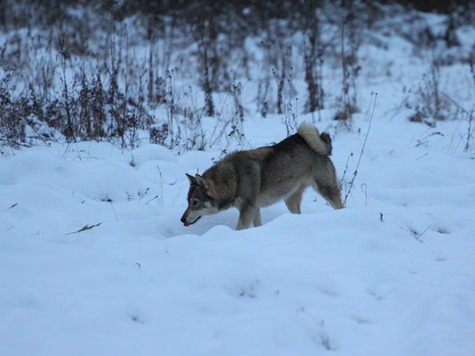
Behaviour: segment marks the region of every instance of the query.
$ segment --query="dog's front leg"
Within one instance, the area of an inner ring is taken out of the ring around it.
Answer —
[[[258,207],[257,206],[255,213],[253,221],[253,225],[256,227],[261,226],[262,224],[261,216],[260,212],[260,208]]]
[[[237,226],[236,225],[236,230],[241,230],[249,228],[251,224],[255,218],[256,214],[256,210],[257,208],[253,206],[245,205],[246,206],[242,206],[239,210],[240,214]]]

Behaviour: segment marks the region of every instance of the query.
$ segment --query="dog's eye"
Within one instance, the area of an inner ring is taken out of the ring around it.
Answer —
[[[194,200],[191,202],[192,206],[197,206],[198,205],[198,201],[196,200]]]

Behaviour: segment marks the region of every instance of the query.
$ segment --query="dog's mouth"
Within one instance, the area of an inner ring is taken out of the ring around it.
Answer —
[[[187,227],[191,225],[196,223],[201,217],[200,215],[199,217],[198,217],[192,222],[184,222],[184,226]]]

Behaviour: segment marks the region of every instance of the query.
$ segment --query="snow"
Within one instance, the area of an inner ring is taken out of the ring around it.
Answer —
[[[192,151],[177,155],[158,145],[144,144],[135,150],[123,150],[109,143],[87,142],[41,144],[0,156],[0,355],[309,355],[473,355],[475,351],[475,151],[464,152],[468,122],[460,118],[437,123],[436,127],[408,122],[407,89],[416,88],[428,66],[412,56],[407,43],[394,37],[389,51],[369,46],[362,49],[364,63],[358,96],[362,111],[354,116],[351,131],[332,121],[332,109],[323,110],[316,125],[320,131],[328,130],[333,138],[333,159],[346,196],[356,168],[358,172],[345,209],[334,211],[311,189],[304,194],[301,215],[291,215],[282,202],[262,210],[263,226],[235,232],[238,213],[232,209],[203,219],[186,229],[179,220],[185,208],[188,183],[185,173],[202,172],[233,147],[217,147],[211,151]],[[247,111],[244,125],[247,145],[254,148],[284,139],[286,130],[277,114],[264,119]],[[456,64],[444,69],[441,90],[449,93],[469,111],[474,99],[468,69]],[[359,168],[357,162],[365,140],[374,92],[378,93],[376,109]],[[337,97],[336,72],[328,72],[328,96]],[[252,83],[243,83],[246,104],[256,98]],[[205,127],[216,125],[212,118],[203,118]],[[299,121],[312,121],[311,115],[299,115]],[[464,36],[473,40],[473,29]],[[381,79],[387,70],[392,79]],[[305,91],[303,81],[297,89]]]
[[[184,173],[204,170],[220,152],[190,152],[178,157],[155,144],[124,152],[108,144],[86,143],[24,149],[0,161],[1,226],[0,353],[4,355],[36,355],[67,354],[189,354],[312,355],[330,352],[347,355],[390,354],[399,355],[471,355],[475,349],[475,268],[474,249],[475,173],[473,155],[450,148],[450,135],[431,135],[427,144],[415,147],[418,138],[427,134],[426,126],[407,123],[389,123],[382,118],[373,123],[355,185],[344,210],[334,212],[311,190],[304,197],[302,216],[289,214],[282,203],[263,210],[264,226],[239,232],[233,230],[238,212],[230,210],[204,219],[187,229],[178,221],[185,207],[188,183]],[[354,153],[352,169],[365,136],[343,131],[334,138],[334,162],[341,174],[350,151]],[[282,129],[267,119],[249,126],[250,141],[278,140]],[[457,123],[448,121],[434,130],[451,134]],[[76,234],[81,228],[101,224]]]

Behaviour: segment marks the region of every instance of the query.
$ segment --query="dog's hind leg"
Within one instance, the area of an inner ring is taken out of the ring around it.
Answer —
[[[302,184],[299,188],[284,200],[287,207],[291,213],[296,214],[301,214],[301,202],[303,193],[305,190],[307,186]]]
[[[260,209],[259,206],[256,210],[253,221],[253,225],[256,227],[261,226],[262,224]]]

